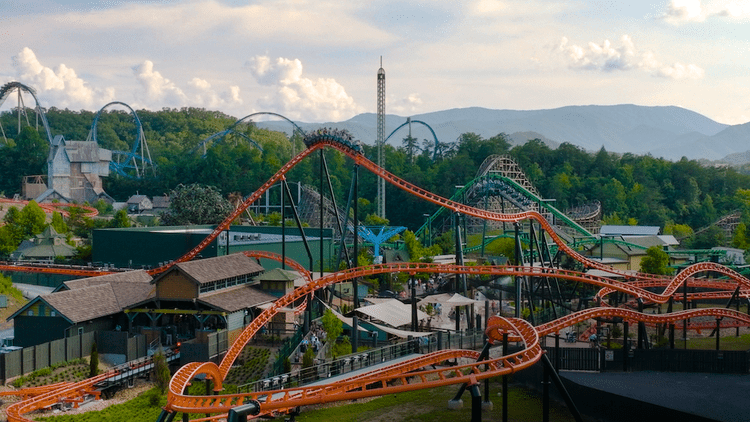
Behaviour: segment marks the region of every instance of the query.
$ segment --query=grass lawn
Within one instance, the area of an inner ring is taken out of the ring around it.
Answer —
[[[743,351],[750,350],[750,334],[742,334],[738,337],[734,337],[734,329],[723,329],[720,341],[720,350],[729,351]],[[688,334],[687,348],[697,350],[715,350],[716,342],[716,338],[714,337],[690,338],[690,331]],[[675,338],[675,348],[679,349],[684,347],[683,340]],[[679,335],[676,332],[675,337]]]
[[[302,409],[302,414],[295,419],[300,422],[357,422],[361,421],[392,422],[409,421],[450,422],[471,420],[471,396],[468,390],[463,395],[463,408],[459,410],[447,410],[448,401],[454,397],[460,387],[457,385],[445,387],[422,390],[386,396],[370,400],[351,402],[345,404],[326,406],[316,409],[310,407]],[[519,386],[509,386],[509,421],[542,421],[542,401],[540,397]],[[501,379],[491,381],[490,388],[490,397],[494,407],[492,411],[483,412],[483,420],[492,421],[502,420],[502,398],[499,394],[501,389]],[[550,411],[550,420],[556,422],[566,422],[574,420],[568,409],[553,402]],[[484,395],[484,384],[480,390]]]

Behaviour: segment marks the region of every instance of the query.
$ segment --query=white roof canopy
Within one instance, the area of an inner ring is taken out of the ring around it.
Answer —
[[[358,308],[354,311],[380,321],[393,327],[400,327],[411,323],[411,306],[403,303],[396,299],[392,299],[378,304]],[[429,318],[427,314],[417,309],[417,319],[421,320]]]
[[[423,299],[418,303],[421,305],[425,305],[429,303],[439,303],[444,305],[453,306],[464,306],[473,304],[482,303],[481,301],[471,299],[457,293],[452,295],[445,293],[444,294],[432,295],[427,297]]]

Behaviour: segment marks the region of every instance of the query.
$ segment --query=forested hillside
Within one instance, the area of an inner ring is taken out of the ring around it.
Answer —
[[[618,155],[602,150],[593,155],[567,143],[554,150],[537,139],[512,148],[504,133],[485,139],[473,133],[465,133],[455,140],[445,140],[434,161],[434,143],[424,140],[406,139],[385,149],[387,170],[432,192],[449,197],[458,185],[464,185],[474,178],[481,163],[490,154],[508,154],[514,158],[544,197],[556,199],[560,210],[597,200],[601,201],[606,221],[613,224],[659,225],[668,228],[700,228],[737,209],[747,210],[750,199],[750,177],[727,167],[704,167],[695,161],[671,162],[649,156]],[[243,125],[236,130],[262,146],[262,152],[241,136],[232,133],[209,149],[204,156],[200,141],[229,127],[236,119],[218,112],[189,108],[138,112],[156,169],[156,176],[135,180],[112,175],[104,181],[107,192],[119,201],[135,193],[158,195],[167,193],[179,184],[198,183],[215,186],[225,195],[236,192],[248,195],[262,184],[282,165],[304,147],[298,138],[294,149],[284,133],[260,129],[251,124]],[[17,116],[6,111],[0,117],[6,139],[0,139],[0,189],[7,197],[19,192],[21,175],[46,173],[47,142],[45,133],[27,128],[17,135]],[[129,112],[105,111],[99,120],[97,137],[103,148],[130,151],[135,138],[135,124]],[[424,221],[423,213],[434,212],[434,207],[410,196],[397,188],[387,186],[387,216],[391,223],[416,228]],[[60,134],[69,140],[86,140],[95,113],[85,111],[77,112],[52,108],[47,114],[53,134]],[[328,164],[340,203],[345,202],[353,167],[351,160],[336,151],[326,151]],[[317,187],[318,159],[308,159],[286,176],[290,182],[299,181]],[[361,212],[373,213],[376,193],[375,175],[360,171],[360,196],[370,201]],[[365,145],[365,154],[374,160],[375,148]]]

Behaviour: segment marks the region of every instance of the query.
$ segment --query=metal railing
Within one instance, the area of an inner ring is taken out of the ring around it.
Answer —
[[[448,331],[434,332],[424,337],[414,338],[380,348],[370,349],[340,357],[336,359],[322,362],[309,368],[304,368],[288,373],[281,374],[246,384],[238,386],[238,392],[255,392],[281,389],[300,386],[320,380],[338,376],[413,354],[434,352],[439,350],[452,349],[474,349],[481,348],[484,343],[484,332],[480,330],[468,330],[463,332]]]

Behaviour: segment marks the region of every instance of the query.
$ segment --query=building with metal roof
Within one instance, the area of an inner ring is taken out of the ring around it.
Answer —
[[[154,268],[177,259],[195,247],[213,231],[216,226],[208,225],[198,226],[168,226],[107,229],[97,229],[93,231],[93,262],[107,263],[120,268]],[[221,234],[200,253],[201,258],[216,257],[244,251],[253,250],[282,253],[282,227],[260,226],[242,226],[236,225]],[[286,256],[300,263],[306,267],[312,266],[319,268],[319,249],[322,245],[324,252],[324,267],[330,267],[333,254],[332,239],[333,229],[324,229],[322,240],[319,228],[304,228],[306,239],[312,255],[312,263],[299,230],[295,227],[286,227]],[[268,263],[265,269],[280,268],[280,264]]]
[[[614,225],[603,225],[599,231],[600,236],[658,236],[660,231],[660,226],[646,226]]]

